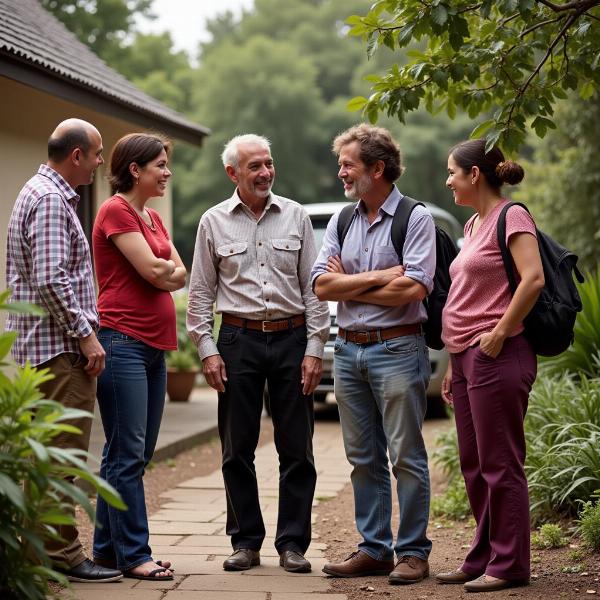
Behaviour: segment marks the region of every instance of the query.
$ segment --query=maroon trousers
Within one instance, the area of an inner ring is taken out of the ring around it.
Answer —
[[[486,355],[476,346],[451,356],[453,370],[452,388],[461,467],[469,500],[477,525],[474,539],[461,570],[471,575],[487,574],[494,577],[511,580],[528,578],[530,574],[530,530],[528,490],[524,467],[526,449],[523,423],[528,404],[528,396],[535,378],[537,369],[536,357],[523,334],[507,339],[500,354],[495,359]]]

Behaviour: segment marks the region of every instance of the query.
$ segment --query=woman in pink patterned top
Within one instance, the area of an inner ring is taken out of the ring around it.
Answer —
[[[529,214],[520,206],[512,206],[506,214],[506,242],[512,256],[518,283],[514,296],[510,291],[497,239],[497,222],[500,211],[507,201],[501,194],[502,183],[517,184],[523,179],[524,171],[516,162],[506,160],[498,147],[485,154],[485,140],[472,140],[456,145],[449,154],[447,186],[453,191],[456,204],[473,208],[477,212],[465,225],[464,244],[450,268],[452,282],[443,316],[443,339],[452,358],[442,388],[443,399],[454,407],[458,438],[461,467],[477,527],[474,539],[462,566],[453,572],[437,574],[438,581],[445,583],[463,583],[467,592],[492,591],[528,583],[530,573],[529,506],[527,483],[524,469],[525,445],[523,424],[530,390],[536,375],[536,357],[523,332],[523,320],[533,306],[544,284],[544,279],[534,223]]]

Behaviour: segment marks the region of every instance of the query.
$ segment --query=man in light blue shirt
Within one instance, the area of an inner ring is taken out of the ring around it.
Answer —
[[[320,300],[338,300],[339,333],[335,346],[335,389],[347,458],[353,467],[351,478],[354,492],[356,526],[364,541],[344,562],[326,564],[323,571],[331,576],[346,577],[389,575],[389,583],[416,583],[429,575],[428,557],[432,546],[426,534],[429,511],[430,488],[426,453],[421,430],[426,408],[426,392],[430,375],[430,363],[422,329],[427,316],[422,300],[432,291],[435,268],[435,225],[429,210],[419,205],[413,209],[408,223],[401,266],[391,239],[391,227],[394,213],[404,198],[394,183],[403,172],[399,148],[387,130],[362,123],[342,133],[334,140],[333,149],[339,158],[339,177],[343,182],[346,197],[358,200],[342,247],[338,238],[338,212],[329,222],[322,246],[311,275],[314,289]],[[392,498],[387,453],[395,476],[400,513],[400,522],[395,544],[391,528]]]

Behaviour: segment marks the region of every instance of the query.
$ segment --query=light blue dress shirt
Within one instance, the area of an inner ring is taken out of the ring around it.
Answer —
[[[404,197],[394,185],[392,191],[386,199],[373,223],[369,223],[363,201],[359,201],[355,209],[356,213],[345,238],[341,254],[342,265],[347,274],[352,274],[389,268],[399,264],[399,259],[391,239],[391,224],[398,204]],[[424,206],[418,206],[413,209],[409,220],[403,253],[405,276],[423,284],[429,293],[432,289],[436,263],[435,227],[432,215]],[[427,320],[427,313],[421,301],[395,307],[368,304],[351,301],[339,301],[336,321],[342,328],[354,331],[362,331],[423,322]],[[320,251],[311,273],[313,288],[316,278],[325,273],[328,257],[340,254],[340,245],[337,233],[338,211],[329,221]]]

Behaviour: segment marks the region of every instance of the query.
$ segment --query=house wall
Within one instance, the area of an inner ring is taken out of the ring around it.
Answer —
[[[105,150],[104,157],[108,162],[111,149],[116,141],[125,134],[143,130],[137,125],[78,106],[4,77],[0,77],[0,96],[2,109],[0,113],[0,171],[2,183],[0,189],[0,290],[5,289],[6,239],[8,221],[16,198],[24,183],[36,172],[39,165],[45,162],[47,157],[47,139],[58,123],[69,117],[77,117],[93,123],[101,133]],[[99,206],[109,195],[110,191],[106,176],[106,165],[98,170],[92,190],[92,198],[95,215]],[[171,193],[168,187],[165,197],[151,200],[149,205],[159,211],[168,230],[172,233]],[[0,326],[4,322],[0,314]]]

